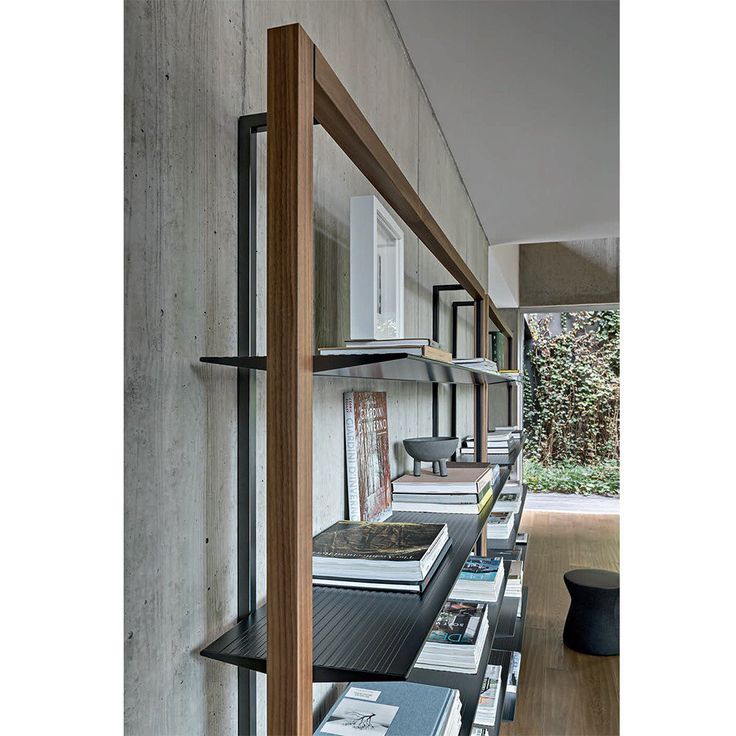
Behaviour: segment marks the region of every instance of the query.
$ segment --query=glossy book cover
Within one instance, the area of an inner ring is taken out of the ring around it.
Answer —
[[[438,524],[339,521],[318,535],[313,540],[313,556],[320,557],[353,558],[393,561],[420,561],[446,525]]]
[[[472,555],[467,559],[459,576],[458,580],[487,581],[494,581],[496,577],[502,561],[500,557],[493,557],[493,558],[477,556]]]
[[[475,645],[482,620],[486,613],[487,604],[466,601],[447,601],[443,607],[434,624],[427,641],[433,643]]]

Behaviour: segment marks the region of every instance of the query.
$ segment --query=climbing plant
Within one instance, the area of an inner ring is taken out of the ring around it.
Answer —
[[[620,405],[619,382],[619,352],[620,318],[618,311],[588,311],[560,314],[560,323],[552,330],[552,314],[530,315],[528,319],[533,339],[527,344],[524,401],[524,424],[527,429],[527,456],[544,466],[568,463],[592,465],[619,458],[619,423]]]

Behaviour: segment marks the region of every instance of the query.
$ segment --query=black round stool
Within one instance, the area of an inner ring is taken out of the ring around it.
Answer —
[[[576,569],[564,573],[564,580],[571,597],[571,604],[566,619],[563,636],[564,644],[572,649],[583,653],[597,655],[619,655],[619,574],[611,571],[594,569]]]

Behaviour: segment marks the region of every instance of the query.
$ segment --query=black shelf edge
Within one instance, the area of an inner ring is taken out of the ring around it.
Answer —
[[[481,690],[487,662],[491,652],[501,609],[510,563],[504,561],[505,573],[503,584],[496,603],[488,604],[489,629],[477,673],[471,674],[416,668],[412,670],[408,679],[413,682],[457,689],[460,693],[462,726],[460,732],[460,736],[469,736],[472,726]]]
[[[501,613],[497,627],[494,643],[494,648],[506,651],[521,651],[526,616],[528,597],[528,587],[523,585],[521,600],[521,616],[517,616],[518,598],[510,597],[504,600],[513,601],[513,609],[509,606],[501,606]]]
[[[519,511],[515,513],[515,517],[514,526],[509,536],[505,539],[494,539],[488,538],[488,546],[489,554],[491,550],[505,550],[512,549],[515,545],[518,532],[524,510],[527,493],[527,484],[522,484],[522,499]]]
[[[403,522],[447,523],[452,545],[424,594],[345,589],[313,586],[313,682],[336,682],[407,679],[438,613],[449,594],[467,557],[484,531],[487,518],[510,473],[510,468],[502,468],[494,486],[494,497],[479,515],[396,512],[387,521]],[[267,607],[263,606],[246,617],[201,651],[202,656],[266,673],[266,639]]]
[[[313,356],[313,371],[316,376],[355,378],[457,384],[506,384],[516,382],[503,374],[478,371],[464,366],[402,353],[357,355]],[[201,362],[212,364],[257,370],[267,370],[267,358],[263,356],[230,356],[220,357],[206,356],[199,358]]]
[[[502,717],[506,695],[506,688],[511,662],[511,653],[507,651],[499,650],[494,647],[491,651],[488,664],[501,665],[501,678],[499,684],[499,697],[496,712],[495,724],[492,727],[484,726],[486,736],[498,736],[501,727]]]

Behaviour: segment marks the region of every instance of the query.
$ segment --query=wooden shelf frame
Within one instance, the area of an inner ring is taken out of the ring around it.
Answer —
[[[268,29],[267,58],[267,97],[268,135],[267,148],[268,324],[280,328],[267,330],[267,351],[270,365],[266,404],[269,434],[281,440],[267,445],[267,493],[268,676],[268,733],[310,736],[312,720],[312,584],[311,580],[312,482],[313,270],[313,120],[317,120],[400,217],[476,302],[476,356],[486,357],[489,312],[484,288],[440,227],[324,57],[299,24]],[[475,385],[477,460],[486,460],[487,384]]]

